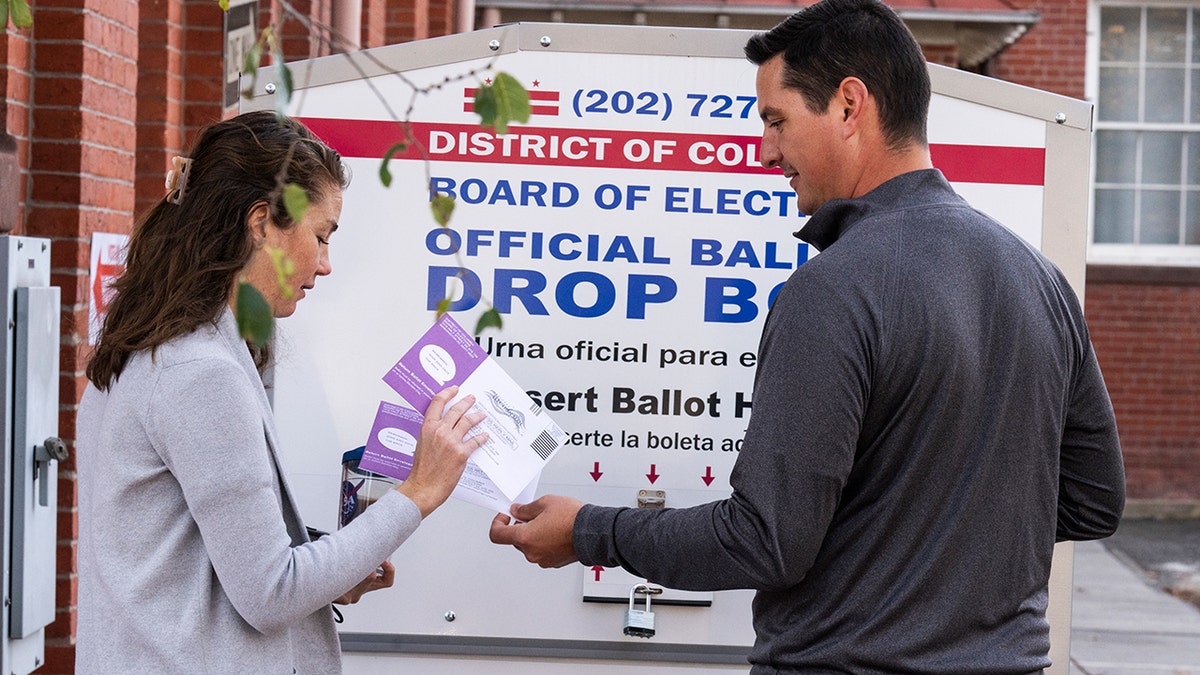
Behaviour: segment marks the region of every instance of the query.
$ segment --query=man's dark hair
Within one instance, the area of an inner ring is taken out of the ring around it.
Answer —
[[[838,87],[846,77],[856,77],[863,81],[878,103],[882,129],[889,147],[897,149],[911,142],[927,145],[926,127],[931,90],[925,58],[916,40],[895,12],[877,0],[823,0],[794,14],[767,32],[754,35],[745,45],[745,54],[750,61],[760,66],[780,53],[784,59],[783,84],[802,93],[810,112],[824,112]]]

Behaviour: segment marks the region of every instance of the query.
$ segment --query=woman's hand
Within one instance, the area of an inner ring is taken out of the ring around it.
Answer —
[[[393,586],[395,571],[394,565],[388,561],[384,561],[379,568],[349,591],[334,600],[334,604],[346,605],[356,603],[365,593]]]
[[[464,438],[469,431],[485,418],[484,412],[468,412],[475,402],[475,396],[468,395],[447,410],[446,405],[459,390],[456,385],[439,392],[432,400],[426,412],[414,452],[413,466],[408,478],[396,488],[411,499],[419,508],[424,519],[447,499],[456,485],[472,452],[486,442],[488,434],[482,431],[468,438]]]

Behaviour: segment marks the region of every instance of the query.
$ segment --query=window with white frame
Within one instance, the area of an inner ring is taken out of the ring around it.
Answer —
[[[1093,231],[1090,259],[1095,262],[1200,264],[1200,2],[1100,2],[1092,5],[1099,18],[1092,43],[1093,92],[1096,105]]]

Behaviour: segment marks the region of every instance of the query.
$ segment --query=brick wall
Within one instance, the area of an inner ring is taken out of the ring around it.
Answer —
[[[428,0],[428,24],[429,36],[442,36],[456,33],[456,11],[457,5],[455,0]]]
[[[413,0],[412,2],[398,3],[389,3],[386,18],[386,38],[389,44],[396,44],[430,37],[429,10],[429,0]]]
[[[1123,268],[1089,265],[1086,292],[1086,310],[1096,349],[1114,405],[1126,460],[1128,497],[1133,501],[1162,505],[1143,509],[1134,503],[1136,512],[1154,514],[1171,510],[1163,502],[1200,503],[1200,431],[1200,269]],[[1039,11],[1041,19],[1026,35],[995,58],[987,72],[998,78],[1076,98],[1085,96],[1087,0],[1013,0],[1014,7]]]
[[[363,5],[361,41],[362,46],[367,49],[382,46],[387,44],[387,7],[388,3],[383,0],[364,0]]]
[[[31,44],[28,31],[0,30],[0,55],[4,56],[5,67],[0,69],[0,129],[0,232],[24,233],[24,214],[27,185],[27,173],[21,169],[28,166],[31,92]]]
[[[1200,501],[1200,474],[1195,468],[1200,460],[1200,270],[1166,270],[1155,273],[1136,268],[1103,268],[1090,266],[1086,305],[1092,337],[1116,411],[1126,461],[1128,497],[1135,500]]]
[[[949,44],[947,45],[922,45],[923,55],[928,62],[949,67],[957,67],[959,59],[959,50],[957,44]]]
[[[172,157],[183,153],[183,102],[184,82],[183,73],[184,53],[183,7],[178,2],[156,1],[139,3],[139,30],[136,167],[136,214],[149,209],[161,196],[164,190],[164,175]]]
[[[1038,11],[1041,20],[1016,42],[994,58],[988,71],[994,77],[1077,98],[1083,98],[1086,66],[1086,32],[1087,0],[1010,0],[1016,9]]]
[[[223,14],[215,0],[185,0],[182,4],[182,51],[180,57],[180,72],[171,74],[181,78],[181,92],[182,147],[187,147],[202,128],[227,116],[223,103],[224,69]],[[161,180],[153,198],[161,197],[163,193]],[[166,166],[161,169],[165,177]]]

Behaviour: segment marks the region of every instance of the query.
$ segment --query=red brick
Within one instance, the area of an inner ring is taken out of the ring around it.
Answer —
[[[76,571],[76,547],[74,542],[68,543],[60,543],[56,549],[56,568],[60,573],[64,573],[68,570],[72,571]]]
[[[65,640],[73,637],[76,624],[76,613],[69,611],[56,614],[55,620],[47,627],[45,637],[49,639],[61,638]],[[78,603],[78,579],[73,575],[69,577],[61,577],[56,580],[56,606],[60,608],[73,607]]]
[[[75,648],[73,643],[52,643],[48,642],[45,648],[45,655],[46,663],[37,671],[39,675],[66,675],[74,673]],[[71,625],[74,626],[73,611],[72,613]]]
[[[51,272],[51,283],[60,287],[63,304],[85,301],[88,297],[88,274],[76,272],[71,273]]]
[[[60,375],[60,403],[67,405],[77,405],[80,400],[88,382],[85,375],[82,373],[78,375]],[[91,351],[90,345],[84,353],[85,358],[90,357]],[[79,365],[86,365],[86,360],[82,360]]]

